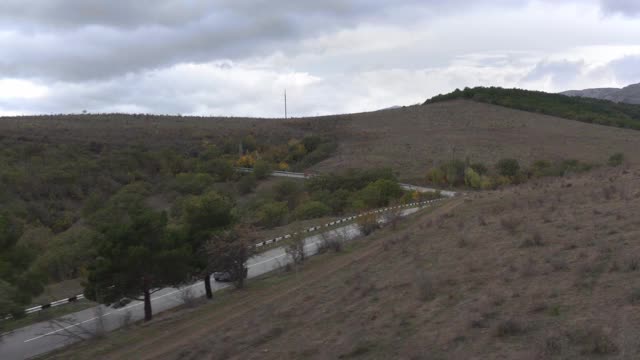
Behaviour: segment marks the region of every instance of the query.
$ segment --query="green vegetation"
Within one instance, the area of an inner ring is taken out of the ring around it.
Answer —
[[[0,138],[0,201],[3,205],[0,218],[0,315],[12,313],[17,317],[42,290],[44,284],[79,278],[88,280],[87,296],[105,302],[124,296],[136,296],[178,279],[166,279],[156,274],[168,256],[177,257],[190,254],[191,261],[184,265],[191,276],[208,277],[203,261],[198,261],[205,242],[213,235],[244,219],[236,212],[235,201],[255,191],[259,181],[267,177],[273,169],[301,169],[329,156],[336,146],[327,139],[315,135],[278,144],[264,142],[250,134],[240,138],[228,138],[217,144],[206,142],[182,148],[107,145],[94,142],[63,144],[46,141],[31,142],[25,138]],[[155,279],[147,288],[131,285],[124,272],[137,276],[150,276]],[[255,170],[253,174],[240,174],[233,167],[244,163]],[[117,284],[118,292],[106,291],[104,281]],[[142,230],[150,232],[144,238],[132,239]],[[264,222],[272,226],[284,218],[268,219]],[[144,269],[128,267],[137,261]],[[304,214],[300,217],[314,217],[313,211]],[[289,209],[286,205],[284,214],[288,215]]]
[[[465,99],[502,106],[527,111],[556,116],[583,122],[640,130],[640,105],[627,104],[589,98],[571,97],[564,95],[518,89],[507,89],[496,87],[478,87],[461,90],[457,89],[452,93],[435,96],[424,103],[428,104],[457,99]]]

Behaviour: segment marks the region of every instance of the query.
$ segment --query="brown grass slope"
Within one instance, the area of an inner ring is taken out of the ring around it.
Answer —
[[[472,194],[407,222],[398,230],[387,229],[357,242],[354,249],[344,254],[316,257],[299,272],[276,276],[191,312],[173,314],[141,328],[114,334],[105,340],[87,343],[61,354],[57,358],[216,359],[333,359],[337,358],[396,359],[566,359],[603,358],[632,359],[640,357],[640,244],[638,240],[640,219],[640,171],[602,169],[594,173],[560,179],[549,179],[496,192]]]
[[[316,170],[327,171],[341,170],[347,167],[391,167],[399,173],[402,179],[414,182],[423,181],[427,168],[453,157],[485,162],[490,165],[505,157],[517,158],[526,163],[538,160],[573,159],[602,163],[614,152],[624,152],[633,163],[640,162],[637,150],[640,146],[640,133],[631,130],[595,125],[464,100],[456,100],[422,106],[415,106],[365,113],[307,118],[281,119],[228,118],[109,114],[105,115],[82,115],[0,118],[0,136],[23,141],[46,142],[94,142],[117,145],[143,145],[180,147],[184,148],[207,141],[214,142],[240,138],[250,133],[263,141],[281,143],[310,134],[329,136],[339,142],[339,150],[333,157],[316,166]]]
[[[402,178],[418,181],[423,179],[427,169],[435,164],[453,157],[484,162],[491,166],[501,158],[512,157],[526,163],[538,160],[578,159],[584,161],[603,163],[614,152],[624,152],[631,161],[638,162],[637,150],[640,146],[640,134],[636,131],[596,125],[464,100],[457,100],[427,105],[351,115],[340,123],[336,130],[340,145],[337,155],[321,163],[318,168],[324,170],[333,170],[345,167],[361,166],[365,167],[390,166],[399,172]]]

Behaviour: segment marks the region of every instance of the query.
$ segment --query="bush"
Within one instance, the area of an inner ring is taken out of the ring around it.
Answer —
[[[473,188],[474,189],[480,189],[482,186],[482,177],[472,168],[467,168],[465,171],[465,184],[469,187]]]
[[[497,325],[496,334],[499,337],[517,336],[523,334],[525,330],[524,326],[515,320],[506,320]]]
[[[466,165],[463,161],[459,160],[451,160],[441,165],[440,169],[444,172],[447,184],[451,186],[459,186],[464,184],[464,180]]]
[[[217,158],[209,159],[201,163],[199,167],[200,171],[207,173],[214,177],[217,182],[226,181],[231,179],[235,173],[235,171],[231,162]]]
[[[488,167],[482,163],[474,163],[470,165],[470,168],[474,170],[477,174],[482,175],[484,175],[488,173]]]
[[[496,164],[496,168],[498,172],[501,176],[513,178],[517,176],[520,170],[520,166],[518,160],[514,159],[502,159]]]
[[[276,201],[282,202],[283,201],[287,202],[289,208],[295,208],[298,202],[298,198],[300,197],[301,193],[301,188],[296,181],[287,179],[279,182],[273,187],[273,191],[275,196]]]
[[[175,176],[172,189],[182,194],[200,194],[209,186],[215,181],[209,174],[203,173],[181,173]]]
[[[444,172],[439,168],[433,168],[428,171],[428,172],[426,177],[428,182],[435,185],[445,185],[446,183],[446,177]]]
[[[258,213],[259,224],[263,226],[268,228],[272,228],[283,224],[285,220],[288,213],[288,208],[286,203],[282,202],[271,202],[263,205],[260,209]]]
[[[257,182],[254,174],[250,173],[243,176],[241,178],[238,182],[237,185],[238,192],[241,194],[247,194],[252,192],[256,187],[257,186]]]
[[[264,160],[257,160],[254,165],[254,172],[256,179],[261,180],[266,178],[270,176],[272,171],[272,169],[271,164]]]
[[[310,201],[302,204],[295,209],[293,213],[293,217],[298,220],[305,220],[327,216],[331,214],[331,208],[323,203],[318,201]]]
[[[612,155],[611,155],[609,159],[608,160],[608,165],[614,167],[622,165],[624,162],[624,154],[622,153],[616,153]]]
[[[373,208],[387,206],[392,199],[396,199],[401,197],[403,193],[399,184],[394,181],[385,179],[381,179],[369,184],[355,195],[354,202],[358,202],[358,209],[363,204],[365,208]]]
[[[502,226],[509,234],[514,235],[517,233],[518,228],[522,222],[522,220],[518,218],[512,217],[505,217],[500,220],[501,227]]]

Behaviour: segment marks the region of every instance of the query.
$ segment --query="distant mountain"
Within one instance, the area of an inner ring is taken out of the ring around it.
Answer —
[[[598,88],[582,90],[573,90],[562,92],[561,94],[569,96],[593,98],[607,100],[616,102],[636,104],[640,104],[640,84],[634,84],[623,88]]]

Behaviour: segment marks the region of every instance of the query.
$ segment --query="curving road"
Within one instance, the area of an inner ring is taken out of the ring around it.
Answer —
[[[110,331],[120,328],[128,321],[138,321],[144,318],[142,302],[136,301],[121,309],[115,309],[101,305],[65,316],[63,321],[37,323],[3,335],[0,339],[0,360],[26,359],[40,355],[82,340],[95,332],[100,324],[105,331]],[[204,287],[202,282],[198,282],[179,289],[175,288],[166,288],[154,294],[152,298],[152,303],[154,314],[182,305],[185,292],[190,292],[191,296],[197,297],[204,296]],[[287,264],[290,260],[283,248],[278,247],[255,256],[248,261],[248,277],[252,278],[269,272]],[[361,234],[356,224],[349,224],[324,233],[333,237],[341,237],[346,240],[353,239]],[[315,254],[323,238],[318,234],[305,238],[305,249],[309,255]],[[217,291],[230,285],[224,283],[212,282],[213,291]],[[421,207],[404,209],[401,214],[405,216],[417,212]],[[383,221],[382,216],[379,221]]]

